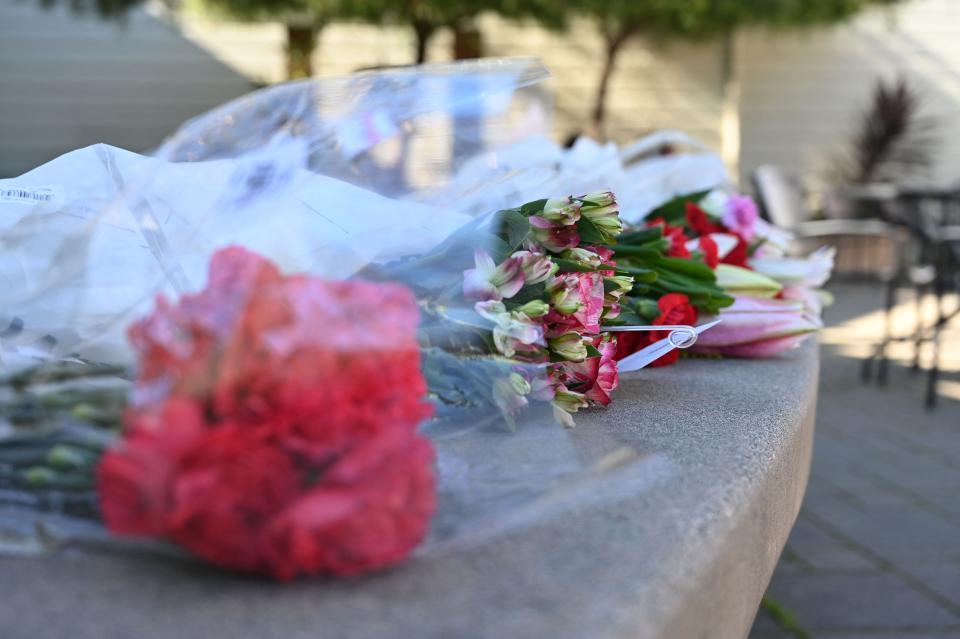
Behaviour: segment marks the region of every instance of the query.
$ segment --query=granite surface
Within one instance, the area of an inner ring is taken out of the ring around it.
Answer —
[[[345,581],[318,579],[280,585],[220,573],[191,561],[147,550],[93,543],[70,544],[51,555],[0,558],[0,633],[4,639],[220,638],[292,639],[429,638],[607,638],[719,639],[745,637],[799,508],[810,466],[818,370],[817,345],[811,342],[782,358],[754,361],[683,361],[677,366],[625,375],[611,408],[579,415],[578,426],[553,444],[567,466],[576,461],[577,470],[552,479],[548,489],[526,493],[506,510],[477,519],[456,534],[433,540],[406,565],[369,577]],[[535,446],[521,437],[496,444],[522,462],[525,446]]]

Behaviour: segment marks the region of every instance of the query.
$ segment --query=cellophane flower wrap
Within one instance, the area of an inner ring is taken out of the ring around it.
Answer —
[[[595,481],[611,469],[575,446],[569,428],[578,409],[609,404],[617,387],[616,340],[603,326],[623,319],[622,301],[635,283],[610,250],[622,231],[616,197],[608,191],[543,190],[533,197],[494,198],[482,213],[471,198],[436,199],[470,158],[495,159],[502,145],[546,129],[548,106],[537,83],[547,75],[536,62],[517,60],[430,66],[279,85],[232,103],[184,125],[151,157],[101,145],[71,152],[5,184],[26,194],[21,202],[2,203],[3,286],[0,296],[3,426],[0,430],[0,527],[49,531],[54,520],[62,539],[48,547],[37,535],[25,535],[18,552],[48,552],[67,542],[168,553],[175,549],[222,568],[284,580],[310,575],[359,576],[497,529],[515,513],[545,501],[555,508],[574,482]],[[475,179],[469,192],[521,193],[530,183],[502,190],[506,176]]]

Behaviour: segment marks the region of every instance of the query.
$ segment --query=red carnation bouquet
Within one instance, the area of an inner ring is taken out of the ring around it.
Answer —
[[[416,429],[430,414],[416,336],[419,313],[414,296],[403,286],[359,281],[329,281],[304,275],[283,276],[269,261],[240,248],[227,248],[213,256],[208,287],[173,304],[160,297],[155,312],[130,328],[131,339],[141,358],[141,370],[120,440],[103,455],[95,477],[104,521],[113,532],[167,538],[215,565],[285,579],[316,573],[352,575],[400,562],[424,537],[435,506],[432,445]]]

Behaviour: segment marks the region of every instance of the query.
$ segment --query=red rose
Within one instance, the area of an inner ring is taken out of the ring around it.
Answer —
[[[738,241],[736,245],[721,261],[723,263],[738,266],[745,268],[750,268],[748,264],[749,252],[749,245],[742,237],[738,235]]]
[[[668,239],[670,243],[667,253],[668,257],[688,258],[691,256],[687,243],[689,239],[684,232],[682,227],[668,225],[664,219],[659,217],[649,221],[648,226],[663,226],[663,236]]]
[[[669,293],[659,298],[658,305],[661,314],[653,321],[653,325],[684,325],[695,326],[697,318],[696,309],[690,304],[688,296],[680,293]],[[679,358],[680,353],[679,349],[673,349],[649,365],[654,367],[668,365],[676,362]],[[651,332],[651,343],[668,337],[669,331]]]
[[[661,296],[657,302],[660,312],[659,316],[651,323],[655,325],[685,325],[694,326],[697,319],[696,309],[689,303],[689,299],[685,294],[677,293],[671,293]],[[649,332],[620,332],[617,337],[617,344],[616,359],[619,360],[655,342],[668,337],[669,331],[651,331]],[[674,363],[679,357],[679,350],[675,349],[654,361],[650,366],[662,366]]]
[[[715,269],[720,262],[717,243],[708,235],[699,237],[699,248],[704,255],[704,261],[707,266],[712,269]]]
[[[415,299],[405,287],[354,281],[330,282],[307,276],[282,276],[270,262],[236,247],[219,252],[213,258],[208,288],[173,305],[159,299],[156,313],[133,327],[130,334],[143,359],[138,398],[125,419],[125,434],[116,448],[104,455],[98,470],[98,490],[105,523],[117,533],[166,536],[214,564],[284,578],[319,572],[351,574],[385,566],[406,556],[425,535],[434,506],[431,445],[417,433],[418,424],[430,415],[415,333],[419,317]]]
[[[722,226],[711,221],[705,212],[696,204],[692,202],[687,202],[685,206],[686,221],[689,228],[697,235],[702,236],[714,233],[725,232]]]
[[[615,359],[618,361],[640,350],[650,344],[649,332],[637,331],[624,331],[616,333],[616,350]]]

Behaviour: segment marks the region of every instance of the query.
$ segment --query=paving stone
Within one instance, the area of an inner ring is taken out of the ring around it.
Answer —
[[[934,631],[931,633],[926,631],[910,632],[906,632],[899,631],[891,634],[886,632],[848,633],[816,633],[810,639],[960,639],[960,632],[946,632]]]
[[[826,507],[808,503],[807,509],[827,522],[855,542],[876,551],[884,548],[906,546],[916,546],[920,550],[949,552],[960,548],[960,525],[933,514],[916,506],[888,506],[882,505],[859,508],[844,506],[832,506]]]
[[[789,547],[797,556],[803,566],[817,573],[836,572],[855,572],[860,571],[871,572],[877,569],[876,563],[865,555],[840,544],[833,543],[816,545],[810,544],[798,547]]]
[[[751,637],[760,632],[767,633],[781,633],[783,630],[778,622],[777,622],[766,608],[761,607],[758,612],[751,633]]]
[[[860,361],[845,354],[845,340],[821,347],[821,379],[814,457],[803,509],[768,593],[786,608],[795,612],[799,625],[811,630],[812,639],[960,639],[960,547],[960,402],[944,398],[935,412],[922,410],[925,376],[911,374],[907,367],[891,361],[889,383],[884,387],[859,382]],[[835,289],[837,304],[826,312],[827,327],[849,320],[854,322],[881,307],[882,291],[878,286],[841,285]],[[945,333],[945,349],[955,348],[959,333],[954,329]],[[869,333],[852,334],[845,328],[851,339],[870,341]],[[910,584],[910,577],[922,583],[919,589]],[[949,371],[944,376],[951,379],[958,373]],[[908,575],[904,580],[897,576],[899,570]]]
[[[769,595],[794,614],[798,624],[808,630],[881,630],[920,629],[939,630],[947,626],[960,624],[960,616],[932,601],[896,577],[877,571],[871,574],[844,575],[840,574],[775,577],[768,591]]]
[[[835,539],[827,533],[805,518],[803,512],[800,513],[787,541],[788,547],[794,548],[806,545],[819,545],[836,543]]]
[[[921,581],[928,587],[955,604],[960,610],[960,563],[907,563],[899,565],[903,570]]]

